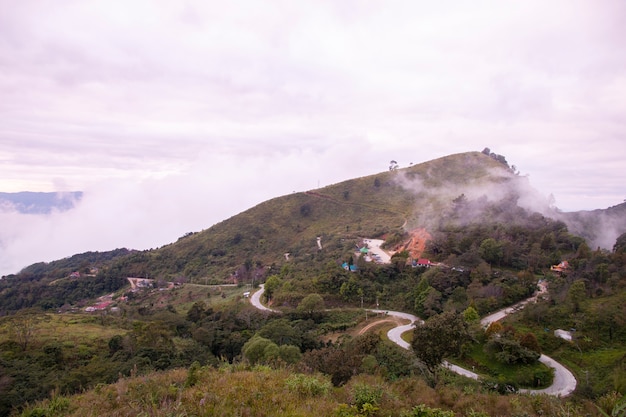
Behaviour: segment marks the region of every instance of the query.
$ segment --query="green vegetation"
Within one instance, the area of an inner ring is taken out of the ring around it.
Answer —
[[[527,180],[515,175],[502,156],[475,152],[446,157],[428,163],[348,181],[306,193],[297,193],[270,200],[201,232],[187,234],[174,243],[155,250],[87,253],[54,262],[37,264],[0,280],[0,416],[9,415],[254,415],[401,416],[598,415],[620,409],[619,399],[626,391],[626,233],[618,238],[612,250],[591,250],[583,238],[572,234],[565,223],[520,206]],[[536,361],[542,351],[572,369],[579,384],[571,399],[511,394],[509,388],[546,386],[552,372]],[[425,325],[402,337],[415,347],[411,352],[391,343],[384,334],[393,325],[382,318],[363,333],[366,308],[411,312],[427,320]],[[541,278],[548,286],[547,295],[485,331],[478,322],[479,317],[533,295]],[[368,263],[359,251],[364,238],[384,238],[387,250],[399,250],[389,264]],[[425,228],[431,236],[422,255],[435,263],[431,268],[413,266],[412,252],[403,246],[417,228]],[[243,294],[265,282],[267,301],[282,313],[263,312],[253,308]],[[479,382],[453,375],[439,367],[442,358],[474,368],[486,378]],[[126,277],[153,278],[150,286],[131,291]],[[555,329],[572,330],[572,342],[555,337]],[[570,263],[566,269],[550,270],[564,259]],[[354,272],[342,268],[344,262],[357,267]],[[89,313],[84,308],[105,304]]]
[[[371,416],[412,417],[416,416],[443,417],[536,416],[599,415],[600,411],[591,404],[566,401],[550,397],[538,397],[511,395],[503,396],[467,384],[464,389],[448,386],[430,387],[418,379],[405,379],[389,381],[376,376],[361,375],[353,377],[350,382],[340,387],[333,388],[327,377],[319,374],[305,374],[289,368],[273,368],[223,364],[217,368],[203,366],[196,370],[197,382],[192,386],[186,383],[190,371],[182,369],[153,373],[140,377],[125,377],[110,385],[98,385],[95,389],[69,397],[56,395],[52,399],[29,406],[19,415],[24,416],[135,416],[139,415],[162,416],[235,416],[240,415],[263,416]]]

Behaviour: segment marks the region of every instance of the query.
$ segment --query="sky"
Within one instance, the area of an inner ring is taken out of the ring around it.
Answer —
[[[603,209],[625,201],[624,168],[626,153],[626,3],[620,0],[437,1],[286,1],[0,0],[0,191],[85,191],[84,198],[73,211],[37,216],[0,212],[0,274],[15,272],[32,262],[51,260],[88,250],[107,250],[119,247],[146,249],[170,243],[186,232],[202,230],[268,199],[387,170],[391,159],[403,167],[460,152],[490,150],[502,155],[563,211]]]

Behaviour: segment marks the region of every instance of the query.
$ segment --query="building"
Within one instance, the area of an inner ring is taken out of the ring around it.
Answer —
[[[345,261],[342,265],[343,268],[348,271],[354,272],[358,270],[358,268],[357,266],[353,264],[349,264],[346,262]]]
[[[557,265],[554,265],[550,267],[551,271],[556,273],[560,275],[561,274],[565,273],[569,268],[569,264],[567,261],[563,261]]]
[[[432,266],[433,264],[429,259],[421,258],[420,258],[416,260],[413,260],[412,265],[414,267],[423,267],[428,268]]]
[[[131,286],[131,290],[135,290],[139,288],[153,288],[154,286],[154,280],[145,278],[127,277],[127,279],[129,282]]]

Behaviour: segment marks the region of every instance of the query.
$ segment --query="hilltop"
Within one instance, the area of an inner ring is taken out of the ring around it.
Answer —
[[[480,206],[508,198],[512,204],[521,199],[523,204],[534,204],[540,198],[531,191],[526,178],[517,176],[504,164],[479,152],[473,152],[449,156],[410,167],[350,180],[319,189],[287,195],[269,200],[200,232],[188,234],[174,243],[153,251],[143,252],[130,259],[127,268],[135,275],[161,276],[168,280],[180,275],[191,279],[225,280],[245,262],[267,266],[284,264],[286,252],[292,262],[319,255],[327,260],[341,258],[346,250],[364,237],[372,238],[398,236],[407,231],[420,228],[434,231],[442,220],[455,207],[454,199],[460,197],[476,202],[472,207],[476,212],[466,212],[460,222],[468,222],[479,215]],[[316,241],[320,237],[324,250],[320,252]]]

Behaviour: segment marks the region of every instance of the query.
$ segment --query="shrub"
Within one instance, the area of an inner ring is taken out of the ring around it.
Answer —
[[[54,395],[53,397],[42,405],[27,409],[22,412],[20,416],[23,417],[51,417],[64,414],[64,412],[68,410],[70,406],[70,400],[67,398]]]
[[[372,409],[372,407],[377,408],[382,398],[383,392],[382,388],[378,387],[373,387],[369,385],[365,384],[356,384],[353,389],[354,404],[360,413],[366,410],[376,411]]]
[[[198,381],[198,370],[200,369],[200,365],[199,362],[195,361],[195,363],[194,361],[189,369],[188,374],[188,375],[185,382],[185,386],[186,388],[195,386]]]
[[[289,391],[304,397],[315,397],[327,395],[332,386],[331,382],[327,380],[323,380],[318,377],[301,374],[295,374],[286,379],[285,383]]]
[[[611,392],[604,395],[597,400],[597,404],[596,406],[603,416],[610,417],[622,417],[626,416],[626,396],[621,397],[617,392]]]
[[[438,408],[430,408],[423,404],[420,404],[412,409],[405,417],[454,417],[454,411],[445,411]]]

